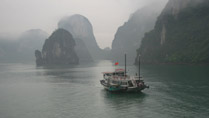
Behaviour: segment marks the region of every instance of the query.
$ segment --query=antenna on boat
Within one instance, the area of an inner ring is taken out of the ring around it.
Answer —
[[[138,59],[139,63],[138,64],[139,70],[138,75],[139,73],[139,80],[140,78],[140,55],[139,53]]]
[[[125,77],[126,75],[126,52],[125,54]]]

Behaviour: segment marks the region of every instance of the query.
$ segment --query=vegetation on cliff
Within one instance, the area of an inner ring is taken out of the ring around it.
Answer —
[[[178,13],[175,13],[174,10],[175,6],[169,11],[168,7],[169,3],[168,2],[167,6],[158,18],[154,29],[148,33],[146,33],[142,41],[140,49],[138,49],[138,55],[140,54],[143,62],[148,63],[209,63],[209,20],[209,1],[206,0],[196,4],[191,3],[187,3],[182,9],[178,9]],[[178,4],[181,5],[183,1],[178,1]],[[168,1],[171,2],[172,0]]]

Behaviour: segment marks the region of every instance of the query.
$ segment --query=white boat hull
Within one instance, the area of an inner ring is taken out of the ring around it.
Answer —
[[[144,85],[144,84],[140,86],[130,87],[126,87],[118,85],[117,86],[113,85],[108,85],[107,82],[106,84],[104,80],[102,80],[100,81],[106,91],[107,90],[113,92],[141,92],[139,91],[146,89],[144,88],[148,88],[148,86]]]

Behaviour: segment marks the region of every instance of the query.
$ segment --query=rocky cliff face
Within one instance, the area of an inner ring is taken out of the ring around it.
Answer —
[[[177,18],[179,13],[186,8],[190,7],[194,7],[199,4],[205,1],[206,0],[169,0],[167,4],[162,13],[162,15],[169,14],[173,15],[176,19]]]
[[[45,42],[43,46],[42,53],[41,52],[37,50],[35,51],[36,61],[37,65],[50,65],[59,64],[63,65],[74,64],[78,64],[79,62],[79,60],[76,53],[74,48],[76,44],[71,34],[67,31],[63,29],[59,29],[52,33],[52,34],[49,38],[45,40]]]
[[[93,60],[88,50],[88,49],[85,44],[83,40],[79,39],[75,39],[76,46],[75,47],[75,51],[79,59],[80,64],[81,63],[92,62]]]
[[[39,50],[35,50],[36,64],[38,66],[42,66],[44,63],[41,52]]]
[[[150,63],[209,63],[209,57],[208,53],[209,49],[209,37],[208,35],[209,27],[208,23],[209,19],[209,14],[205,11],[209,11],[209,2],[206,0],[169,0],[169,1],[156,22],[154,30],[153,30],[146,34],[142,41],[141,46],[137,53],[140,54],[143,62]]]
[[[161,4],[157,3],[154,4],[155,7],[153,7],[153,4],[150,5],[138,10],[134,13],[132,14],[130,18],[123,26],[119,27],[117,33],[116,31],[115,37],[112,43],[112,54],[113,60],[118,61],[120,61],[120,59],[124,60],[123,58],[125,52],[127,55],[127,59],[128,63],[133,64],[137,53],[136,51],[139,47],[141,43],[141,39],[142,39],[145,33],[153,29],[158,16],[161,12],[165,4],[161,2]]]
[[[77,14],[72,16],[64,18],[63,19],[59,21],[58,26],[60,28],[66,29],[68,31],[72,34],[75,39],[82,39],[85,44],[89,52],[93,58],[94,59],[96,60],[101,58],[101,50],[98,45],[96,41],[93,33],[93,29],[91,24],[87,18],[81,15],[80,15]],[[78,43],[80,42],[79,40]]]

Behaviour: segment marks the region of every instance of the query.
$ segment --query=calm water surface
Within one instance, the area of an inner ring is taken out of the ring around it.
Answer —
[[[68,67],[42,67],[38,68],[33,64],[0,64],[0,118],[141,118],[205,118],[209,117],[209,66],[204,66],[158,65],[143,65],[141,69],[143,78],[150,87],[150,89],[146,89],[141,93],[124,93],[122,94],[110,93],[104,90],[99,81],[102,77],[101,72],[110,71],[115,69],[111,61],[101,61],[90,64],[83,64],[78,66]],[[137,67],[133,66],[129,66],[128,69],[130,74],[135,74],[137,71]]]

